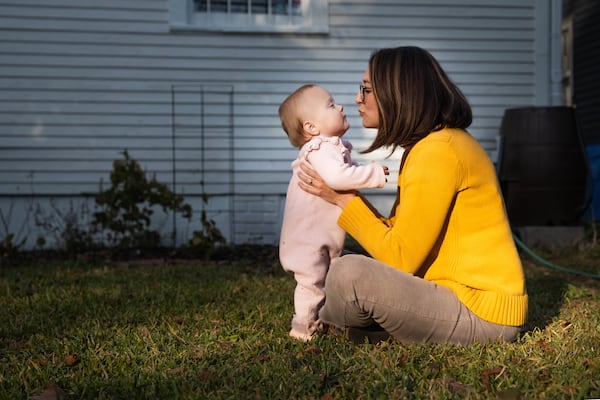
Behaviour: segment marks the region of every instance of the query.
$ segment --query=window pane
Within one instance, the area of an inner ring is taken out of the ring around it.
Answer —
[[[217,12],[226,13],[228,12],[227,5],[227,0],[208,0],[208,3],[210,3],[210,11],[213,12]]]
[[[194,3],[194,10],[197,12],[207,12],[207,1],[209,0],[194,0],[193,5]]]
[[[271,3],[271,14],[280,15],[301,15],[301,0],[193,0],[194,8],[195,12],[205,13],[209,12],[214,13],[236,13],[247,14],[250,10],[252,14],[269,14],[269,3]],[[251,5],[251,9],[249,9],[249,2]]]
[[[272,14],[285,15],[289,14],[288,13],[287,8],[288,10],[288,0],[272,0]]]
[[[268,14],[268,0],[252,0],[251,3],[252,7],[251,10],[253,14]]]
[[[202,12],[204,13],[209,11],[212,12],[223,13],[227,13],[227,0],[194,0],[194,8],[196,12]],[[244,0],[233,0],[231,4],[241,1],[246,1]]]
[[[272,0],[272,13],[282,15],[301,15],[301,0]]]
[[[231,8],[230,12],[233,13],[248,13],[248,1],[246,0],[231,0]]]

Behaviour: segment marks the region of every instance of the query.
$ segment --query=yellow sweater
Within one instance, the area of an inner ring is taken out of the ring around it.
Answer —
[[[484,320],[499,324],[518,326],[526,322],[528,301],[522,267],[512,236],[494,166],[478,142],[464,130],[445,129],[429,135],[414,145],[407,156],[398,178],[398,197],[390,218],[384,218],[374,212],[372,206],[363,198],[357,195],[342,211],[337,223],[357,240],[374,258],[390,266],[447,287],[474,313]]]

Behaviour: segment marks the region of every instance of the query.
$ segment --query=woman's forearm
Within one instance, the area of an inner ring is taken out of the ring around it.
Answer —
[[[335,205],[336,205],[342,209],[348,204],[357,193],[355,190],[347,191],[335,191],[325,183],[319,174],[312,168],[308,162],[303,162],[300,167],[300,170],[298,174],[300,188],[307,192],[320,197],[326,201]]]

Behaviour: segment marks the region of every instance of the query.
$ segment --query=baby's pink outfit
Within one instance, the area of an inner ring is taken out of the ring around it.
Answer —
[[[350,153],[353,145],[337,137],[318,136],[305,144],[300,150],[297,159],[292,162],[293,175],[289,183],[281,232],[279,254],[281,263],[285,271],[293,273],[297,284],[294,295],[294,314],[291,324],[290,336],[306,341],[311,339],[319,325],[318,312],[325,300],[324,284],[330,262],[341,254],[345,239],[345,231],[336,224],[342,209],[317,196],[307,193],[298,186],[299,179],[297,174],[301,160],[307,160],[329,186],[336,190],[344,190],[383,187],[386,182],[386,176],[382,166],[373,162],[365,165],[352,162]]]

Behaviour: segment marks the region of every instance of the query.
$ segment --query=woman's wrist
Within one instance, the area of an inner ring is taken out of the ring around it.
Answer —
[[[348,192],[346,193],[342,193],[338,195],[336,199],[335,204],[342,209],[344,209],[347,205],[356,195],[356,193],[352,192]]]

